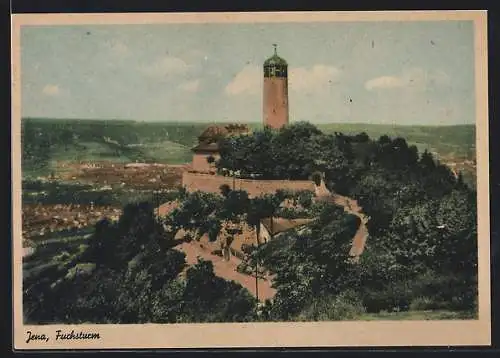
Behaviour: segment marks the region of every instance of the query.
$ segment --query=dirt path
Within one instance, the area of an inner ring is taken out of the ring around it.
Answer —
[[[332,194],[332,197],[335,203],[344,207],[344,210],[349,213],[357,216],[361,221],[360,225],[353,239],[351,251],[351,255],[355,257],[357,261],[362,253],[363,253],[368,236],[368,230],[366,225],[368,220],[366,216],[362,211],[362,209],[359,205],[356,200],[336,194]]]
[[[369,233],[366,225],[368,221],[367,217],[363,212],[357,201],[351,198],[330,192],[326,187],[324,182],[322,181],[320,185],[316,187],[316,198],[319,200],[331,201],[337,205],[342,206],[346,212],[355,215],[361,219],[361,223],[353,239],[350,255],[354,256],[355,261],[359,260],[359,256],[363,253]]]
[[[225,261],[222,257],[212,254],[210,249],[204,246],[199,242],[193,241],[188,243],[184,242],[174,248],[186,254],[186,260],[189,267],[197,263],[197,258],[200,257],[213,263],[215,275],[230,281],[235,281],[247,289],[253,296],[257,296],[256,281],[254,276],[243,274],[236,270],[241,260],[232,255],[229,261]],[[359,256],[363,253],[368,235],[366,224],[368,220],[362,211],[356,200],[330,192],[323,182],[316,188],[316,200],[324,200],[332,202],[343,207],[345,211],[359,217],[361,221],[361,223],[353,239],[351,253],[355,261],[359,260]],[[258,280],[258,297],[260,301],[273,298],[277,290],[271,287],[272,281],[271,277]]]
[[[200,257],[205,260],[209,260],[213,263],[215,275],[230,281],[235,281],[250,291],[251,294],[256,297],[257,293],[255,276],[246,275],[236,271],[237,266],[242,261],[232,255],[230,260],[226,261],[221,257],[211,254],[207,249],[202,247],[199,242],[193,241],[189,243],[184,242],[178,245],[174,248],[185,253],[187,264],[191,266],[197,263],[197,258]],[[275,289],[271,287],[271,281],[269,278],[265,280],[263,278],[258,280],[258,299],[263,302],[267,299],[272,299],[276,293]]]

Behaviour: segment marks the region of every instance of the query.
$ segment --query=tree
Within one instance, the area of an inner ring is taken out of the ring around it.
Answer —
[[[205,261],[200,259],[197,264],[187,271],[186,286],[184,293],[184,300],[186,304],[183,308],[183,315],[186,321],[195,322],[241,322],[255,319],[255,300],[248,292],[239,285],[233,282],[225,281],[214,274],[213,269],[213,265],[211,261]]]
[[[398,262],[406,266],[411,267],[417,272],[422,272],[427,267],[431,267],[435,264],[436,256],[436,251],[441,240],[435,217],[436,211],[436,202],[429,201],[415,206],[410,205],[399,209],[395,214],[391,223],[391,233],[386,236],[386,241],[387,247],[392,249]]]
[[[352,140],[353,142],[362,143],[366,143],[370,141],[370,139],[366,132],[361,132],[361,133],[354,136],[353,136]]]
[[[225,197],[218,215],[222,220],[233,221],[239,221],[239,218],[245,214],[248,210],[248,206],[250,205],[250,200],[247,192],[242,190],[230,190]]]
[[[433,157],[431,153],[430,154],[426,148],[421,156],[419,161],[419,165],[422,170],[426,173],[431,172],[436,168],[436,164]]]
[[[94,233],[89,240],[89,246],[84,254],[85,260],[87,261],[96,263],[98,267],[105,266],[114,268],[120,265],[119,259],[117,256],[116,246],[119,239],[116,228],[107,218],[98,221],[95,225],[95,229]]]
[[[284,199],[284,192],[278,192],[275,194],[265,194],[254,198],[250,201],[247,214],[247,223],[251,226],[255,227],[256,231],[257,238],[257,242],[259,241],[260,233],[260,224],[262,219],[275,216],[276,212],[277,212],[280,205]]]
[[[470,276],[477,276],[477,210],[475,197],[475,193],[462,190],[454,190],[440,202],[439,206],[436,213],[436,220],[439,226],[442,238],[438,253],[441,266],[453,272],[462,272]]]
[[[210,239],[216,238],[221,226],[220,220],[217,216],[217,213],[220,212],[223,202],[223,198],[216,194],[197,191],[188,195],[181,206],[172,211],[168,219],[169,223],[171,224],[174,235],[180,229],[197,231],[199,236],[205,233],[210,233]]]

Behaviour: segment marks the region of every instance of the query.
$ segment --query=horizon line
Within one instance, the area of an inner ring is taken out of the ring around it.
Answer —
[[[23,120],[43,120],[66,121],[85,121],[126,122],[137,123],[160,124],[176,123],[177,124],[198,124],[229,123],[256,124],[262,124],[262,121],[248,121],[244,122],[226,121],[223,120],[219,121],[189,121],[163,120],[159,121],[153,120],[140,120],[128,118],[129,119],[111,118],[74,118],[52,117],[47,117],[25,116],[20,118]],[[476,126],[476,123],[464,123],[442,124],[407,124],[385,123],[358,122],[319,122],[304,120],[295,120],[290,122],[291,123],[307,122],[316,125],[326,125],[330,124],[335,125],[365,125],[380,126],[403,127],[436,127],[471,126]]]

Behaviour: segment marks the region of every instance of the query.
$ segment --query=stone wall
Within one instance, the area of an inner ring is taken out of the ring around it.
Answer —
[[[220,176],[222,175],[198,173],[187,171],[183,173],[182,184],[189,192],[198,191],[196,190],[207,192],[220,193],[220,186],[226,184],[232,189],[234,185],[234,190],[245,190],[251,196],[258,196],[267,193],[274,193],[279,189],[295,191],[306,190],[315,191],[315,185],[313,181],[305,180],[300,181],[282,180],[262,180],[242,179]]]
[[[219,154],[215,153],[195,153],[193,156],[192,164],[193,170],[194,170],[198,172],[215,172],[215,165],[208,162],[208,157],[213,156],[214,160],[218,160],[220,156]]]

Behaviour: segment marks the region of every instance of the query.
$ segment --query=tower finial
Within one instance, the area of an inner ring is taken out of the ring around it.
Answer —
[[[277,44],[273,44],[274,50],[274,54],[277,55]]]

